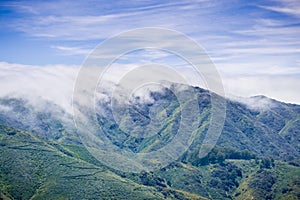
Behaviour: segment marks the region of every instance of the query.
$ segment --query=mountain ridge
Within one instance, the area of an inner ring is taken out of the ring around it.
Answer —
[[[51,101],[45,103],[48,109],[40,110],[28,101],[17,99],[0,99],[0,108],[7,107],[9,109],[0,109],[1,139],[1,161],[10,160],[7,165],[1,165],[1,194],[7,198],[22,198],[23,187],[27,184],[14,176],[15,172],[22,174],[22,169],[13,165],[11,161],[15,159],[14,154],[19,154],[25,157],[33,156],[31,162],[36,164],[23,166],[25,170],[32,171],[36,165],[44,174],[46,182],[51,179],[52,175],[43,169],[43,165],[38,164],[38,156],[49,146],[56,152],[57,156],[45,155],[41,161],[59,157],[61,163],[65,158],[73,160],[76,166],[83,162],[89,166],[100,167],[114,176],[119,177],[112,190],[104,186],[103,194],[117,196],[127,190],[117,189],[124,178],[129,181],[132,187],[145,187],[144,192],[138,193],[133,192],[127,195],[150,196],[157,195],[163,198],[176,199],[199,199],[203,198],[214,199],[263,199],[298,198],[300,194],[300,184],[296,181],[300,174],[299,170],[300,162],[300,106],[276,101],[276,106],[266,109],[251,109],[246,104],[226,99],[227,108],[224,128],[216,145],[206,157],[199,158],[199,151],[207,131],[211,114],[211,108],[210,91],[200,88],[189,86],[185,89],[197,92],[197,100],[199,107],[199,118],[200,122],[194,139],[188,150],[174,162],[159,170],[152,172],[130,173],[119,171],[104,165],[87,151],[78,137],[78,133],[73,124],[73,118],[57,105],[51,105]],[[152,113],[152,117],[159,119],[164,116],[166,124],[154,135],[148,138],[136,138],[125,132],[108,116],[112,113],[105,107],[110,104],[98,102],[102,109],[98,114],[98,121],[105,130],[114,144],[134,152],[150,152],[160,148],[167,144],[176,134],[178,127],[180,113],[178,101],[172,92],[167,90],[165,92],[153,91],[150,95],[154,100],[147,103],[136,103],[130,106],[131,111],[124,116],[127,120],[133,118],[143,127],[149,123],[149,112],[156,103],[162,104],[158,113]],[[75,198],[75,193],[54,189],[44,186],[46,198],[54,199],[57,192],[62,199]],[[7,145],[13,142],[20,144],[27,140],[21,138],[19,129],[37,139],[38,143],[30,142],[17,148],[12,148]],[[53,173],[58,173],[61,180],[66,176],[59,166],[52,163]],[[94,186],[88,190],[77,188],[85,195],[91,195],[98,186]],[[40,181],[33,177],[39,177],[38,171],[28,175],[35,184]],[[105,176],[101,179],[103,184],[112,179]],[[265,181],[272,180],[272,184],[264,189]],[[63,181],[69,188],[78,182],[67,183]],[[257,185],[253,185],[256,179],[264,180]],[[84,173],[84,169],[77,168],[79,174]],[[39,150],[31,150],[39,143]],[[20,164],[27,161],[20,157]],[[126,127],[130,130],[135,130],[131,125]],[[111,198],[104,195],[103,199]],[[76,179],[76,175],[70,175]],[[280,172],[284,169],[285,173]]]

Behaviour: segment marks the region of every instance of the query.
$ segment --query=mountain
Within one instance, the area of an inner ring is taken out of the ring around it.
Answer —
[[[161,90],[149,91],[147,102],[141,96],[134,96],[128,104],[119,103],[113,111],[119,113],[119,118],[114,118],[110,105],[113,100],[107,101],[99,100],[96,105],[97,117],[98,122],[111,142],[119,148],[136,153],[147,153],[158,150],[171,142],[176,136],[182,114],[181,107],[189,108],[187,104],[183,104],[177,99],[180,95],[188,97],[193,94],[199,107],[187,120],[194,120],[194,115],[199,122],[196,127],[193,140],[187,150],[173,162],[155,171],[143,171],[139,173],[124,172],[105,165],[90,154],[79,137],[81,133],[75,128],[72,115],[56,104],[39,98],[34,101],[24,98],[4,97],[0,99],[0,126],[1,146],[0,190],[2,199],[159,199],[300,199],[300,105],[282,103],[263,96],[258,96],[238,100],[226,99],[209,91],[196,87],[174,84],[169,88],[165,88]],[[226,116],[223,129],[215,147],[205,157],[199,157],[199,152],[207,135],[212,115],[212,103],[211,98],[216,98],[218,102],[226,102]]]

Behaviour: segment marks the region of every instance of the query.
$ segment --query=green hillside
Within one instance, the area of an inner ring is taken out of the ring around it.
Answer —
[[[1,162],[0,169],[1,175],[0,190],[2,199],[96,199],[186,199],[202,199],[199,195],[193,194],[183,191],[170,188],[166,189],[160,189],[136,183],[129,179],[120,176],[104,167],[90,163],[79,158],[76,153],[56,143],[46,143],[38,139],[28,132],[16,130],[12,128],[0,126],[1,148]]]
[[[1,199],[8,199],[300,199],[300,105],[287,104],[260,96],[252,98],[258,101],[263,99],[269,102],[269,108],[251,108],[246,104],[234,101],[227,100],[226,118],[223,130],[217,144],[209,154],[203,158],[199,158],[199,150],[206,134],[211,114],[210,92],[199,88],[187,87],[188,92],[196,92],[199,109],[198,119],[200,123],[197,128],[195,138],[189,148],[178,160],[159,170],[151,172],[127,173],[115,170],[103,164],[89,153],[79,139],[71,116],[63,111],[60,107],[45,101],[39,109],[25,99],[7,98],[0,100],[0,106],[8,108],[0,111],[0,144],[1,152],[0,179]],[[154,117],[165,122],[153,137],[137,138],[122,130],[114,121],[108,106],[102,102],[98,103],[104,111],[97,114],[99,123],[105,130],[113,144],[133,152],[148,152],[159,149],[170,142],[177,132],[180,119],[180,106],[174,95],[167,88],[164,92],[151,92],[152,99],[158,104],[163,105]],[[155,103],[149,104],[138,103],[130,105],[130,112],[123,116],[121,123],[127,129],[135,133],[142,131],[127,123],[132,119],[142,127],[150,123],[148,115]]]

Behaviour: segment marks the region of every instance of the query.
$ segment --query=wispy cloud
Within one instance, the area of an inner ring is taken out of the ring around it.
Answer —
[[[63,55],[76,55],[81,54],[86,55],[90,53],[91,53],[92,50],[90,49],[85,49],[80,47],[76,47],[62,46],[58,46],[54,45],[52,46],[51,47],[51,48],[56,49],[63,53],[65,54]]]
[[[300,76],[300,68],[299,64],[294,65],[296,66],[286,67],[282,67],[279,65],[273,64],[275,65],[268,65],[265,63],[261,63],[261,65],[257,65],[254,61],[253,63],[250,62],[246,64],[242,63],[231,63],[219,65],[217,65],[218,69],[220,72],[222,74],[230,76],[239,76],[248,75],[255,76],[255,75],[259,76],[263,75],[270,76],[277,75],[275,76],[280,76],[280,75],[284,76],[288,75],[293,76]]]
[[[246,55],[254,54],[258,54],[262,55],[263,54],[269,54],[273,55],[277,54],[281,54],[300,53],[300,48],[296,47],[292,48],[290,46],[287,48],[277,48],[276,46],[274,47],[251,47],[246,47],[234,48],[230,48],[220,51],[219,53],[238,54],[248,54]]]
[[[267,6],[261,6],[262,8],[273,11],[289,15],[292,15],[296,17],[300,17],[300,2],[297,0],[272,0],[277,3],[277,5]]]
[[[295,76],[299,76],[300,41],[299,43],[300,25],[299,21],[300,13],[300,2],[296,0],[247,1],[237,0],[230,0],[225,2],[213,0],[212,1],[204,0],[197,1],[191,0],[162,2],[157,0],[151,1],[146,0],[142,1],[113,2],[88,0],[83,2],[79,1],[61,0],[57,1],[6,1],[0,2],[1,24],[0,31],[4,32],[0,39],[6,46],[0,50],[9,49],[14,53],[16,47],[24,52],[29,48],[36,48],[36,52],[40,52],[39,49],[46,46],[51,54],[48,59],[42,59],[47,64],[60,62],[62,57],[71,60],[88,55],[91,49],[95,48],[98,43],[114,35],[130,29],[146,27],[159,27],[173,29],[183,32],[194,39],[205,48],[224,78],[227,88],[232,88],[230,84],[234,84],[241,89],[229,89],[240,94],[247,90],[246,85],[255,85],[254,76],[265,77],[269,81],[266,85],[272,85],[273,81],[269,77],[282,81],[282,85],[288,87],[287,91],[297,93],[292,87],[292,83],[297,84]],[[172,60],[170,56],[153,54],[141,55],[137,53],[135,57],[140,56],[140,62],[165,60],[171,64],[178,63],[176,59]],[[258,87],[254,92],[245,94],[259,93],[259,88],[263,94],[270,92]],[[20,40],[32,41],[35,45],[21,44]],[[0,60],[14,60],[9,56],[1,56]],[[22,60],[23,53],[21,53],[14,55]],[[7,41],[11,41],[15,46],[9,45]],[[32,55],[32,60],[36,59],[36,55]],[[133,61],[138,62],[138,58]],[[286,93],[282,89],[282,94]],[[78,65],[82,62],[78,61]]]
[[[59,3],[63,4],[59,6],[57,2],[49,3],[38,3],[33,6],[29,3],[23,2],[4,4],[4,6],[8,6],[16,11],[24,11],[23,7],[31,8],[37,12],[27,12],[28,15],[10,21],[12,27],[33,36],[45,37],[50,36],[51,38],[56,37],[60,39],[75,40],[104,39],[125,30],[136,28],[151,26],[170,28],[174,28],[182,26],[187,26],[186,20],[190,20],[197,15],[201,15],[201,13],[208,13],[208,8],[213,8],[216,4],[205,0],[200,1],[177,1],[165,3],[159,1],[155,2],[141,1],[142,2],[129,1],[125,6],[118,3],[108,4],[103,2],[100,4],[96,1],[88,1],[85,3],[72,2],[64,1]],[[189,13],[186,9],[194,11]]]

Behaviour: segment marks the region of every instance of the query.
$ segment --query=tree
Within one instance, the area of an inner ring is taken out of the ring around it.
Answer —
[[[260,168],[265,168],[270,169],[272,164],[271,159],[267,158],[263,158],[261,162]]]

